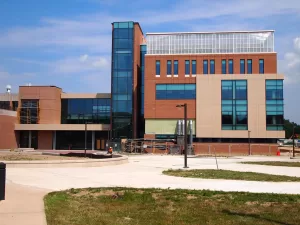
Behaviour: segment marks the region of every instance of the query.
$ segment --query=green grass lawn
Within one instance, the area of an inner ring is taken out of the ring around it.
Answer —
[[[72,189],[67,191],[55,192],[49,194],[44,198],[46,215],[48,225],[159,225],[220,225],[250,225],[255,224],[300,225],[300,195],[255,194],[251,193],[221,192],[210,191],[182,190],[140,189],[112,188],[99,188],[97,189]]]
[[[169,170],[163,171],[163,174],[172,176],[185,177],[197,178],[210,179],[218,179],[237,180],[258,181],[280,182],[295,182],[300,181],[300,177],[294,177],[278,175],[273,175],[261,173],[249,172],[244,172],[225,170],[204,169],[198,170]]]
[[[261,165],[276,166],[293,167],[300,167],[300,162],[286,162],[270,161],[263,161],[261,162],[240,162],[243,164],[250,164]]]

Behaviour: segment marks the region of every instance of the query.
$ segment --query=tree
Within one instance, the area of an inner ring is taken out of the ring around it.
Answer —
[[[293,134],[293,126],[295,126],[295,134],[300,134],[300,125],[297,124],[293,122],[291,122],[288,120],[284,120],[284,129],[286,134],[286,138],[290,138]]]

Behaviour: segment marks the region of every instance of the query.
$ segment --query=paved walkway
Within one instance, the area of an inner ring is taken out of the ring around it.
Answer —
[[[125,187],[148,188],[152,187],[157,188],[209,189],[211,190],[255,192],[278,193],[300,194],[300,183],[283,182],[279,183],[267,182],[239,181],[187,178],[174,177],[162,175],[162,171],[169,168],[178,169],[183,167],[183,157],[179,156],[160,156],[149,155],[145,156],[134,156],[130,157],[129,163],[124,165],[101,167],[75,168],[7,168],[7,178],[9,182],[7,186],[7,200],[0,202],[0,225],[20,224],[41,225],[46,224],[43,212],[43,196],[48,192],[55,190],[62,190],[72,188],[121,186]],[[286,157],[237,157],[233,158],[218,158],[219,169],[228,169],[238,171],[249,171],[283,175],[300,176],[300,168],[253,165],[239,164],[240,161],[259,161],[290,160]],[[191,169],[216,169],[216,162],[214,158],[188,158],[188,164]]]
[[[24,186],[8,182],[6,186],[6,201],[0,201],[0,224],[3,225],[46,225],[46,220],[44,211],[44,207],[43,198],[45,194],[49,192],[49,190],[45,190],[37,188],[29,187]]]

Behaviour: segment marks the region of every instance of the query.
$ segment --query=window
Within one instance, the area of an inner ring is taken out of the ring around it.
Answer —
[[[158,59],[156,62],[156,75],[160,75],[160,62]]]
[[[245,59],[240,59],[240,74],[245,74]]]
[[[208,74],[208,60],[203,60],[203,74]]]
[[[168,60],[167,63],[167,75],[171,75],[172,73],[172,66],[171,68],[172,64],[171,60]]]
[[[227,71],[226,66],[226,59],[223,59],[222,62],[222,74],[226,74],[227,73],[226,69]]]
[[[21,100],[20,115],[20,124],[38,124],[39,122],[39,100],[35,100]]]
[[[233,60],[231,59],[230,58],[228,62],[229,66],[229,74],[233,74],[234,73],[234,69]]]
[[[195,75],[197,74],[196,67],[197,65],[196,60],[192,60],[192,74]]]
[[[284,111],[283,90],[283,80],[266,80],[266,122],[267,130],[283,130],[284,128],[283,123],[284,125]]]
[[[259,59],[259,72],[260,74],[264,74],[264,59]]]
[[[61,114],[61,124],[84,124],[85,122],[97,124],[110,124],[111,104],[111,99],[107,98],[98,98],[100,99],[94,98],[96,99],[62,99],[61,102],[62,107]],[[131,98],[131,94],[130,96],[123,94],[124,95],[118,94],[114,94],[112,97],[114,101],[114,111],[129,111],[121,107],[127,102],[126,100]]]
[[[215,60],[210,60],[210,74],[215,74]]]
[[[189,60],[185,60],[185,74],[188,75],[190,74],[190,61]]]
[[[187,99],[195,99],[196,97],[196,84],[156,84],[156,99],[158,100]]]
[[[174,75],[178,75],[178,60],[174,60]]]
[[[247,80],[226,80],[222,82],[222,114],[221,112],[222,118],[222,130],[248,130],[248,126],[247,91]]]
[[[248,59],[247,62],[247,72],[248,74],[252,74],[252,59]]]

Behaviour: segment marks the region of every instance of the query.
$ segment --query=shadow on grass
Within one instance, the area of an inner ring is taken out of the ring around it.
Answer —
[[[267,218],[265,218],[257,214],[250,214],[235,212],[228,210],[222,210],[222,212],[227,214],[230,215],[234,216],[249,217],[260,220],[263,220],[269,222],[278,224],[283,225],[298,225],[296,224],[292,224],[279,221]]]

